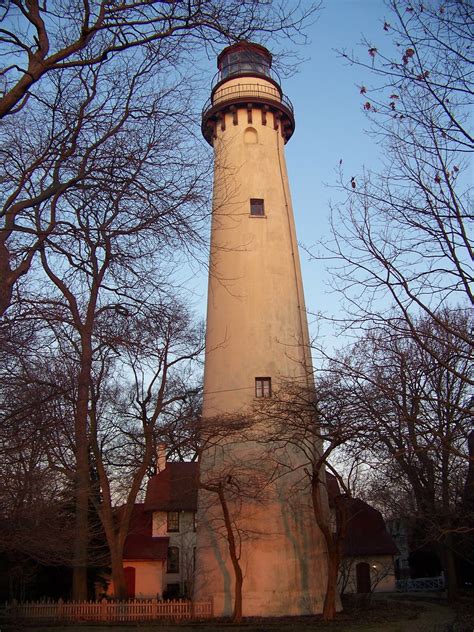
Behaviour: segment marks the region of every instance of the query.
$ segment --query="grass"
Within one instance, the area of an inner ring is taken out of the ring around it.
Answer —
[[[65,626],[39,625],[23,626],[17,623],[5,624],[0,625],[0,632],[69,632],[138,632],[216,632],[404,632],[474,632],[471,605],[457,609],[452,609],[440,602],[430,602],[410,599],[405,601],[400,595],[397,599],[377,598],[368,606],[353,604],[346,604],[344,611],[338,614],[336,620],[331,622],[323,622],[320,617],[306,617],[270,619],[246,619],[240,624],[235,624],[229,621],[217,620],[201,622],[184,622],[180,624],[165,622],[128,624],[124,625],[105,625],[77,624]]]

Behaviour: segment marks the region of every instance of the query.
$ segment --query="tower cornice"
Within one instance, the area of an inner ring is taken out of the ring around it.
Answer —
[[[283,95],[281,102],[244,92],[214,105],[210,99],[205,105],[202,112],[202,120],[201,127],[202,133],[207,142],[212,146],[214,137],[216,138],[219,125],[221,130],[225,130],[225,115],[228,113],[233,115],[234,124],[237,124],[238,119],[235,114],[236,108],[245,109],[247,112],[256,109],[261,111],[261,119],[263,124],[267,124],[267,114],[272,112],[275,130],[279,128],[284,139],[285,143],[291,138],[295,128],[295,122],[292,103]]]

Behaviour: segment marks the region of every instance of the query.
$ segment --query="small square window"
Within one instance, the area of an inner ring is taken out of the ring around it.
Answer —
[[[179,532],[179,512],[177,511],[169,511],[167,514],[167,531],[170,532]]]
[[[250,215],[255,216],[263,216],[265,215],[264,208],[264,200],[262,199],[250,199]]]
[[[271,392],[271,377],[256,377],[255,380],[255,396],[258,398],[270,398],[272,393]]]

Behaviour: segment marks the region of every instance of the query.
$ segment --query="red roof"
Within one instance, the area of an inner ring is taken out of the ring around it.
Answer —
[[[349,519],[346,536],[344,540],[344,552],[347,556],[370,555],[398,555],[399,552],[391,536],[386,529],[384,520],[381,513],[360,499],[344,497],[344,501]]]
[[[147,487],[145,502],[145,509],[148,511],[197,511],[197,496],[199,472],[199,465],[195,462],[168,462],[164,470],[160,472],[149,480]]]
[[[344,554],[348,556],[389,555],[398,555],[399,552],[391,536],[386,529],[384,520],[381,513],[360,499],[349,497],[341,494],[338,480],[333,474],[326,472],[327,487],[330,507],[334,507],[336,497],[342,502],[348,518],[347,532],[344,541]]]
[[[136,503],[134,507],[131,518],[129,533],[125,540],[124,549],[124,560],[165,560],[167,556],[167,551],[169,542],[169,538],[165,537],[152,537],[152,513],[146,510],[143,503]]]
[[[126,560],[166,560],[169,542],[169,538],[165,537],[156,537],[141,535],[128,535],[125,541],[123,559]]]

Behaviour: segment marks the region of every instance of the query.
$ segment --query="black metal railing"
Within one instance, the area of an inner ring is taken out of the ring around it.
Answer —
[[[246,83],[220,88],[213,97],[208,99],[205,104],[202,111],[203,116],[212,108],[229,100],[240,99],[251,102],[252,98],[262,99],[268,99],[283,105],[293,114],[294,111],[292,103],[286,95],[281,95],[277,88],[260,84]]]

